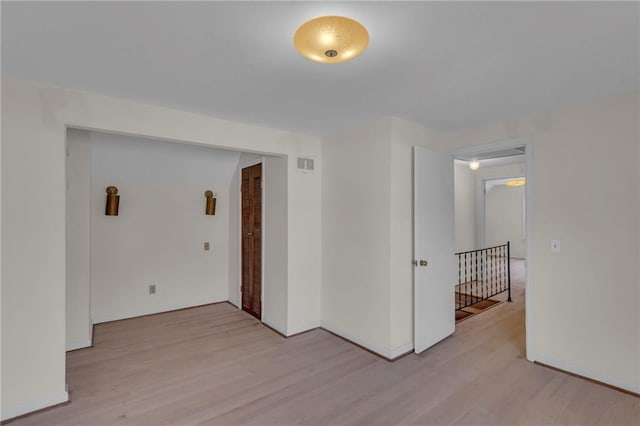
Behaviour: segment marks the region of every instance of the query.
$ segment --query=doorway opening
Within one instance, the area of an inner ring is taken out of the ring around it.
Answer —
[[[454,153],[455,224],[455,237],[458,268],[458,279],[455,285],[456,325],[501,304],[513,302],[512,308],[519,310],[519,315],[525,320],[527,261],[530,225],[527,212],[530,208],[530,189],[528,183],[530,172],[530,158],[526,143],[515,143],[497,144]]]

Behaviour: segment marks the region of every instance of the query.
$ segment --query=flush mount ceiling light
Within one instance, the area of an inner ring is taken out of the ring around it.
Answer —
[[[369,42],[369,35],[365,27],[353,19],[341,16],[323,16],[308,21],[300,26],[294,36],[294,46],[301,55],[313,61],[324,63],[341,63],[357,57],[365,50]]]
[[[522,186],[526,183],[525,179],[513,179],[505,182],[505,185],[514,187],[518,186]]]
[[[473,160],[469,162],[469,168],[474,171],[478,169],[480,165],[480,162],[477,160]]]

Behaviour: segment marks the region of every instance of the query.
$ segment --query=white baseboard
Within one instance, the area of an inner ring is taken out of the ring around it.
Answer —
[[[544,356],[537,353],[535,360],[536,362],[550,366],[571,373],[603,383],[638,394],[640,391],[640,383],[628,382],[601,372],[575,366],[567,362]]]
[[[261,322],[273,329],[275,330],[284,336],[287,336],[286,330],[284,328],[269,321],[268,319],[262,318]]]
[[[92,345],[92,343],[90,339],[86,339],[88,340],[82,340],[78,341],[70,342],[66,345],[66,351],[70,351],[84,348],[93,346]]]
[[[387,347],[383,347],[372,343],[348,333],[336,326],[325,321],[321,321],[321,327],[341,337],[365,348],[383,357],[388,359],[392,359],[391,353],[391,349]]]
[[[317,328],[321,326],[321,322],[319,321],[314,321],[301,325],[295,325],[290,327],[289,326],[287,332],[288,330],[287,336],[291,336],[297,334],[310,330]]]
[[[414,347],[413,342],[409,342],[405,344],[390,350],[390,358],[392,359],[405,354],[408,352],[413,351]]]
[[[119,320],[132,318],[159,313],[194,307],[215,303],[226,302],[228,298],[224,298],[219,300],[206,300],[184,304],[166,305],[155,309],[130,312],[108,314],[99,316],[93,318],[93,324],[97,324]]]
[[[4,421],[10,419],[45,408],[69,401],[69,397],[67,391],[62,391],[54,394],[46,395],[34,398],[27,401],[16,404],[15,405],[2,408],[2,412],[0,420]]]

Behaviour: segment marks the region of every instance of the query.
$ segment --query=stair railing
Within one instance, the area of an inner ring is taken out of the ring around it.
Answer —
[[[456,253],[458,264],[458,283],[456,287],[456,311],[471,306],[484,300],[506,291],[508,292],[507,301],[511,302],[510,241],[505,244],[481,249]]]

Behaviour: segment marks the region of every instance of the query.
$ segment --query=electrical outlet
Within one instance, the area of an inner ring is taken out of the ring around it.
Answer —
[[[560,241],[558,240],[551,240],[551,251],[554,252],[560,252]]]
[[[149,286],[149,294],[152,295],[156,294],[156,285],[154,284],[150,285]]]
[[[207,241],[208,242],[204,242],[204,250],[206,251],[210,250],[210,243]]]

